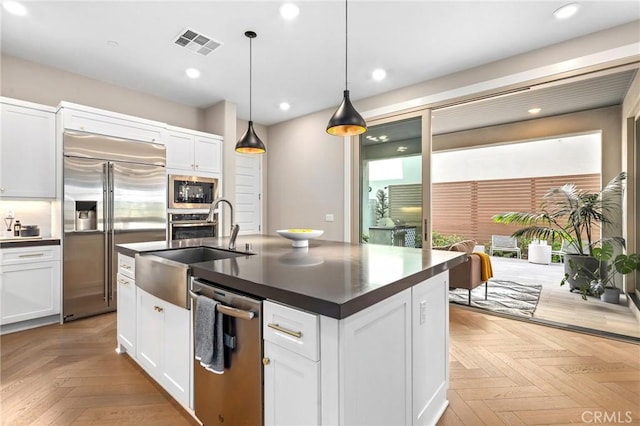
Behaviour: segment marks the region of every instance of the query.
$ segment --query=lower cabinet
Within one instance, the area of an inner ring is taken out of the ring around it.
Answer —
[[[117,333],[118,347],[117,351],[120,353],[127,352],[135,357],[136,347],[136,291],[135,280],[121,273],[117,273],[117,292],[118,296],[117,303]]]
[[[34,247],[0,249],[0,324],[5,325],[59,314],[61,309],[60,294],[60,251],[59,246],[38,246]]]
[[[162,300],[137,287],[137,328],[136,357],[139,364],[179,402],[186,407],[190,406],[191,388],[191,344],[190,311]]]
[[[264,356],[264,416],[266,425],[341,425],[364,424],[423,425],[436,424],[448,404],[446,393],[448,386],[448,272],[444,272],[342,320],[312,314],[268,301],[264,303],[263,318]]]

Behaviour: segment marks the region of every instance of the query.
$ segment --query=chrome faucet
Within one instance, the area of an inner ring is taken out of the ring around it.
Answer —
[[[209,222],[214,222],[214,213],[218,205],[222,202],[227,203],[230,209],[231,232],[229,244],[229,250],[235,250],[236,246],[236,240],[239,230],[239,225],[234,223],[234,216],[233,207],[230,201],[224,198],[220,198],[213,201],[210,207],[208,216],[206,220]]]

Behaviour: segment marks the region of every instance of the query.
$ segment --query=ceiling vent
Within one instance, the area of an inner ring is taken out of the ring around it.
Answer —
[[[191,51],[205,56],[222,45],[222,43],[188,28],[187,28],[181,32],[173,42],[177,45],[186,48]]]

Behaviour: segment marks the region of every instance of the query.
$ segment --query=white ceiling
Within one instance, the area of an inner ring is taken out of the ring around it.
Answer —
[[[1,9],[1,48],[4,53],[196,107],[207,107],[224,99],[237,104],[239,118],[249,118],[249,42],[243,33],[250,29],[259,33],[253,44],[253,121],[267,125],[338,105],[344,88],[344,1],[297,1],[301,13],[295,21],[283,21],[278,12],[281,1],[25,1],[29,14],[23,17],[14,16]],[[640,19],[640,1],[582,1],[579,13],[572,19],[561,22],[554,19],[552,12],[570,1],[370,1],[350,0],[349,5],[349,87],[353,99],[357,100],[508,57]],[[207,56],[198,55],[174,44],[173,40],[187,27],[222,42],[222,46]],[[370,72],[377,67],[385,68],[389,76],[382,82],[374,82]],[[189,80],[184,73],[187,67],[197,67],[203,72],[199,80]],[[277,106],[283,101],[290,103],[292,108],[284,113]],[[119,47],[108,46],[113,40]]]

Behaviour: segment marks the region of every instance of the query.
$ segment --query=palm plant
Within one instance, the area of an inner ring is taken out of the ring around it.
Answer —
[[[615,242],[624,248],[624,239],[620,237],[612,237],[600,239],[594,241],[596,228],[605,224],[613,223],[614,214],[620,210],[623,185],[626,175],[625,171],[614,177],[600,192],[591,192],[578,189],[574,184],[570,183],[557,188],[550,189],[544,196],[541,204],[539,213],[517,212],[510,212],[494,215],[492,218],[495,223],[513,224],[525,226],[512,234],[513,237],[523,237],[546,240],[563,240],[578,254],[591,256],[594,245],[598,243]],[[583,244],[583,238],[586,238],[586,244]]]

